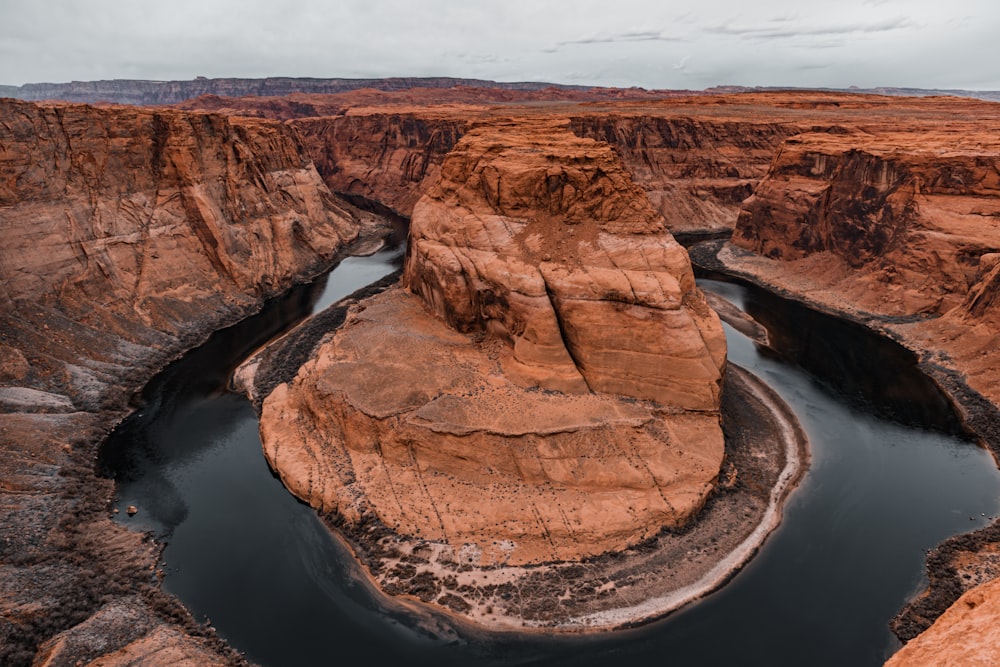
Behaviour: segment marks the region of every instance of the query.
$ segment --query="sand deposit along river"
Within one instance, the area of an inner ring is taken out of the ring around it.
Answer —
[[[280,329],[397,269],[402,260],[398,245],[366,258],[348,258],[324,279],[296,290],[258,316],[223,332],[166,370],[146,389],[144,407],[121,426],[102,449],[102,464],[117,480],[119,521],[164,540],[164,589],[178,596],[199,620],[209,619],[218,632],[252,661],[265,665],[385,664],[484,665],[558,664],[571,665],[665,664],[878,665],[898,646],[887,627],[892,616],[922,585],[924,552],[952,534],[980,527],[1000,511],[1000,476],[987,453],[954,434],[954,421],[942,400],[902,354],[859,329],[841,326],[756,290],[703,278],[702,287],[735,303],[769,327],[771,344],[782,352],[762,348],[727,325],[730,359],[764,378],[796,412],[812,443],[812,466],[787,506],[783,523],[748,566],[717,593],[669,617],[637,629],[591,636],[493,635],[400,607],[371,591],[347,549],[329,533],[311,509],[293,498],[270,472],[262,456],[254,411],[243,397],[227,391],[228,375],[238,362]],[[124,510],[129,504],[140,510],[130,519]]]

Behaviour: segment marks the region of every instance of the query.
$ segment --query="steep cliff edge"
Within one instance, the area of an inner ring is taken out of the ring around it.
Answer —
[[[989,667],[997,664],[1000,658],[1000,579],[996,579],[965,592],[934,624],[930,629],[908,643],[886,663],[886,667],[922,667],[928,665],[959,665],[971,667]]]
[[[88,661],[152,633],[158,637],[142,650],[175,650],[174,655],[216,655],[221,662],[236,659],[219,644],[178,633],[176,604],[155,588],[155,548],[140,536],[114,526],[107,512],[112,482],[94,477],[93,460],[99,440],[126,411],[129,398],[164,364],[215,330],[259,308],[264,300],[329,264],[345,243],[357,237],[362,217],[331,195],[290,130],[280,124],[174,111],[33,104],[0,100],[0,359],[0,501],[4,539],[0,541],[1,663],[28,664],[39,643],[67,630],[46,648],[49,654]]]
[[[768,173],[742,207],[732,241],[711,257],[719,266],[827,310],[863,323],[917,351],[923,369],[945,389],[972,430],[996,453],[1000,451],[1000,321],[994,296],[998,283],[997,260],[1000,243],[1000,146],[993,130],[1000,111],[995,105],[959,105],[954,101],[942,101],[954,107],[957,117],[947,124],[932,126],[921,121],[896,125],[874,124],[840,135],[807,133],[790,138],[778,150]],[[973,534],[953,537],[931,553],[929,560],[931,588],[902,611],[892,625],[903,640],[912,638],[933,624],[928,637],[942,637],[954,620],[961,593],[996,577],[995,554],[1000,532],[996,525]],[[916,640],[921,651],[947,646],[938,639]],[[953,602],[956,607],[938,622],[934,620]],[[990,586],[979,595],[990,599],[996,588]],[[935,660],[948,662],[950,653],[945,649]],[[976,632],[990,634],[981,624]]]
[[[776,147],[787,137],[799,132],[800,128],[789,122],[737,120],[699,118],[688,115],[630,115],[618,113],[572,117],[571,127],[578,135],[604,141],[613,147],[637,184],[645,190],[651,202],[664,218],[669,229],[674,233],[726,232],[734,228],[741,202],[750,195],[757,183],[766,173]]]
[[[429,113],[373,113],[296,120],[292,123],[325,182],[335,192],[361,197],[387,207],[408,218],[422,193],[421,184],[434,179],[444,157],[455,145],[470,124],[468,120]]]
[[[823,271],[803,271],[804,276],[821,274],[816,286],[837,291],[844,302],[871,313],[896,316],[941,315],[960,304],[980,272],[980,258],[1000,248],[1000,177],[997,170],[998,143],[975,126],[963,128],[957,123],[950,131],[836,135],[807,133],[788,140],[780,148],[768,174],[740,212],[733,243],[763,256],[804,267],[824,263]]]

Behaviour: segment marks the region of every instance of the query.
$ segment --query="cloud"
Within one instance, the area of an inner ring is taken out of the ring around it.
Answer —
[[[601,33],[576,39],[557,42],[558,47],[573,45],[579,45],[628,42],[675,42],[686,41],[683,38],[665,34],[661,31],[626,31],[615,33]]]
[[[735,26],[728,24],[706,28],[706,32],[717,34],[741,37],[747,39],[785,39],[801,37],[828,36],[846,36],[854,34],[864,34],[888,32],[909,27],[913,25],[907,17],[898,17],[877,22],[865,23],[857,23],[823,26],[782,27],[766,26]],[[790,21],[783,18],[782,23],[786,23]]]
[[[687,63],[690,58],[690,55],[685,55],[679,62],[672,65],[673,70],[682,70],[686,68]]]

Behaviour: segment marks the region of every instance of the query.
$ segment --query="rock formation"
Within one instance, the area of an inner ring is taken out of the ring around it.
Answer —
[[[21,664],[36,644],[81,622],[110,602],[144,594],[163,604],[150,590],[155,550],[137,535],[116,527],[106,513],[112,483],[94,476],[93,459],[99,440],[125,412],[130,398],[158,368],[212,332],[259,308],[264,300],[326,266],[343,246],[358,235],[360,216],[330,193],[289,129],[277,123],[171,111],[58,104],[43,106],[6,100],[0,102],[0,405],[0,500],[4,540],[0,540],[0,589],[5,613],[0,618],[0,663]],[[115,635],[130,642],[141,638],[140,626],[123,622]],[[192,640],[176,633],[180,645]]]
[[[571,127],[579,135],[605,141],[613,147],[637,184],[644,189],[654,206],[664,217],[672,233],[697,232],[726,232],[734,227],[741,202],[748,197],[767,170],[776,147],[787,137],[800,131],[795,124],[768,120],[753,122],[746,118],[731,119],[699,118],[683,115],[666,117],[633,111],[632,113],[598,114],[571,118]]]
[[[433,180],[445,155],[451,150],[468,127],[468,120],[432,114],[400,113],[372,113],[298,120],[294,124],[317,169],[331,190],[375,202],[407,217],[411,215],[415,204],[422,194],[421,185],[425,179]]]
[[[964,593],[937,621],[930,629],[908,643],[886,663],[886,667],[921,667],[927,665],[961,665],[971,667],[987,667],[1000,663],[1000,635],[998,631],[1000,620],[1000,579],[995,579]]]
[[[156,548],[106,519],[110,482],[93,477],[95,444],[128,409],[128,399],[160,366],[216,329],[258,308],[262,300],[325,265],[369,216],[334,196],[415,216],[407,285],[356,308],[344,330],[270,400],[271,456],[298,494],[367,530],[380,517],[399,532],[437,540],[457,560],[534,563],[613,550],[691,515],[713,483],[722,449],[716,416],[721,358],[715,323],[691,285],[686,260],[661,227],[683,231],[719,231],[739,220],[729,260],[747,275],[879,328],[919,350],[986,439],[1000,444],[993,412],[1000,403],[998,282],[996,105],[951,99],[909,99],[798,92],[672,98],[663,92],[550,90],[532,83],[486,93],[467,80],[412,81],[230,80],[184,82],[97,82],[37,86],[0,93],[169,102],[196,95],[268,95],[372,86],[381,89],[282,99],[204,99],[190,104],[222,113],[0,103],[0,526],[0,662],[60,664],[120,650],[120,661],[185,658],[205,663],[225,648],[192,625],[174,622],[184,614],[149,581]],[[349,424],[354,449],[313,439],[315,423],[334,429]],[[414,500],[409,510],[386,502],[390,482]],[[587,581],[562,606],[605,594]],[[410,562],[376,574],[389,591]],[[673,356],[669,364],[644,363],[644,345]],[[500,500],[492,516],[474,510],[486,493]],[[433,516],[447,492],[454,520]],[[492,601],[502,600],[508,581],[496,584]],[[501,539],[476,541],[483,526]],[[234,117],[244,114],[289,121],[282,123]],[[388,369],[414,380],[390,383]],[[518,414],[485,408],[516,405]]]
[[[997,105],[943,100],[957,115],[944,124],[921,116],[889,123],[878,117],[849,131],[805,133],[789,138],[780,146],[769,171],[742,207],[731,246],[719,250],[716,259],[728,270],[868,326],[903,343],[919,355],[922,367],[946,390],[971,429],[995,454],[1000,451],[1000,318],[995,300],[1000,252],[1000,145],[992,129],[1000,115]],[[969,630],[989,613],[997,588],[984,584],[959,601],[957,596],[995,575],[993,558],[1000,535],[995,525],[970,536],[957,536],[932,553],[931,589],[915,601],[893,622],[905,640],[927,627],[952,602],[952,608],[899,657],[899,664],[960,661],[971,656],[978,639],[951,643],[958,624]],[[974,632],[990,636],[979,623]]]
[[[721,326],[697,289],[685,254],[607,146],[577,137],[555,123],[488,125],[468,132],[443,162],[440,178],[414,208],[404,281],[412,294],[396,289],[361,304],[291,383],[279,386],[263,403],[261,427],[267,456],[291,490],[325,512],[335,512],[350,524],[376,517],[399,534],[443,544],[456,560],[476,565],[519,564],[578,559],[626,547],[692,517],[716,481],[724,450],[717,408],[726,348]]]
[[[784,142],[769,172],[740,212],[734,243],[769,258],[791,262],[821,255],[800,265],[824,263],[825,269],[811,266],[807,274],[822,274],[821,282],[849,302],[866,311],[886,315],[940,315],[960,304],[981,271],[980,258],[1000,249],[1000,227],[992,222],[1000,217],[1000,179],[996,166],[998,146],[994,137],[985,137],[973,128],[956,123],[951,129],[934,134],[899,131],[880,134],[803,134]]]

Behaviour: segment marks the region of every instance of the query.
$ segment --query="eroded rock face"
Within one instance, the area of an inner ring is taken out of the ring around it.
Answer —
[[[717,408],[726,346],[721,326],[696,288],[686,256],[607,146],[576,137],[558,124],[493,125],[470,131],[443,163],[440,179],[415,206],[404,281],[410,292],[397,289],[363,302],[290,384],[280,385],[263,403],[261,426],[266,454],[289,488],[315,506],[354,524],[376,518],[400,535],[441,543],[455,561],[477,565],[524,564],[577,559],[627,547],[667,527],[680,525],[699,509],[716,481],[724,450]]]
[[[140,536],[115,526],[106,513],[112,482],[94,476],[94,454],[101,437],[128,410],[128,399],[164,364],[216,329],[257,310],[265,299],[326,266],[344,244],[358,235],[359,220],[330,193],[289,129],[276,123],[174,111],[33,104],[0,100],[0,377],[0,521],[5,539],[0,540],[0,663],[26,665],[36,644],[83,621],[106,602],[138,595],[160,596],[150,581],[156,550]]]
[[[606,146],[579,138],[555,126],[540,126],[527,136],[511,140],[524,129],[500,126],[476,130],[451,153],[442,168],[442,178],[415,207],[404,283],[458,332],[491,332],[513,349],[505,371],[522,384],[574,393],[590,391],[616,393],[688,409],[716,410],[726,344],[718,320],[695,287],[687,255],[664,228],[664,223]]]
[[[421,184],[435,178],[444,157],[453,147],[468,127],[467,120],[434,114],[404,113],[374,113],[298,120],[293,123],[325,183],[335,192],[359,196],[388,207],[409,218],[415,204],[422,195]]]
[[[741,203],[766,173],[776,148],[785,138],[801,131],[791,122],[750,122],[746,119],[693,118],[687,115],[660,117],[650,114],[631,114],[627,113],[578,116],[571,119],[571,126],[578,135],[608,142],[615,150],[635,181],[646,193],[654,207],[663,215],[668,227],[673,233],[688,232],[728,231],[734,227]]]
[[[975,131],[957,128],[952,133],[806,134],[789,139],[781,147],[768,174],[742,208],[733,239],[735,244],[770,258],[793,262],[815,256],[824,267],[811,267],[808,261],[801,262],[801,273],[815,275],[822,287],[834,287],[844,300],[870,312],[885,315],[941,315],[962,303],[981,271],[980,258],[1000,250],[1000,176],[997,168],[1000,146]]]
[[[886,663],[886,667],[900,667],[932,665],[961,665],[986,667],[997,664],[1000,658],[1000,580],[995,579],[966,592],[937,620],[931,628],[909,642]]]
[[[864,132],[806,133],[790,138],[780,147],[769,172],[740,211],[732,247],[723,248],[716,257],[729,269],[860,322],[895,338],[918,354],[923,367],[947,391],[968,423],[994,452],[1000,451],[996,417],[1000,403],[1000,320],[995,295],[1000,283],[1000,146],[993,131],[998,108],[952,103],[962,115],[947,125],[929,126],[914,121],[865,127]],[[911,641],[890,664],[974,664],[990,636],[985,622],[996,602],[997,588],[990,583],[971,590],[977,579],[957,572],[991,573],[997,538],[994,526],[969,539],[971,547],[963,552],[963,568],[934,556],[931,589],[901,612],[893,624],[904,639],[927,627],[946,606],[965,592],[929,629]]]

